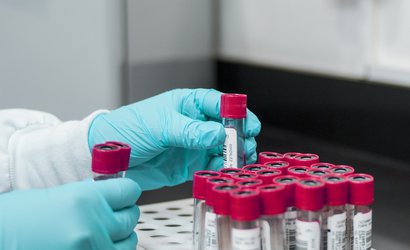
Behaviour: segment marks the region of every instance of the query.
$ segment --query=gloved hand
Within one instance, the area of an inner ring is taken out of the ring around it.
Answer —
[[[133,230],[137,223],[139,216],[139,210],[135,203],[141,192],[138,184],[129,179],[114,179],[94,182],[90,180],[65,185],[50,189],[42,189],[26,191],[16,191],[0,195],[0,249],[31,249],[54,250],[100,249],[135,250],[137,241],[137,237]]]
[[[130,168],[127,172],[127,176],[137,181],[143,190],[154,189],[167,185],[171,186],[184,182],[193,176],[193,172],[202,169],[210,169],[215,170],[223,167],[222,146],[226,136],[220,117],[220,97],[222,93],[211,89],[175,89],[136,103],[122,107],[109,113],[97,116],[90,127],[89,132],[89,143],[90,149],[94,144],[114,140],[130,144],[132,149],[130,163]],[[261,124],[255,115],[248,110],[246,122],[246,132],[245,151],[248,164],[256,161],[256,143],[254,139],[260,132]]]

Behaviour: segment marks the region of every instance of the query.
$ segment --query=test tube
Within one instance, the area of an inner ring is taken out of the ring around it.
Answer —
[[[249,179],[254,179],[259,177],[255,174],[251,173],[238,173],[240,174],[235,174],[230,177],[236,182]]]
[[[306,173],[306,177],[309,178],[320,180],[324,177],[332,173],[330,171],[323,169],[325,170],[313,169],[309,169]]]
[[[349,184],[349,194],[348,217],[348,245],[349,249],[358,250],[367,250],[371,249],[372,241],[372,210],[371,206],[374,201],[374,178],[368,174],[352,174],[347,177]]]
[[[97,144],[93,146],[92,153],[92,166],[91,166],[93,174],[93,178],[95,181],[102,180],[110,179],[119,177],[118,174],[120,168],[121,160],[121,152],[119,147],[114,145],[102,144]]]
[[[255,189],[241,189],[230,193],[231,211],[231,241],[233,250],[252,249],[261,249],[260,231],[260,227],[258,219],[260,215],[260,200],[259,191]]]
[[[261,213],[260,221],[261,227],[261,239],[262,249],[277,250],[281,250],[285,249],[286,240],[284,232],[284,214],[286,210],[286,194],[285,187],[281,185],[277,184],[269,184],[257,187],[260,192],[262,212]]]
[[[223,168],[219,170],[219,174],[220,172],[221,176],[226,177],[230,177],[235,174],[238,174],[243,173],[243,170],[238,168]]]
[[[262,180],[264,184],[270,184],[273,182],[273,178],[277,177],[283,174],[282,173],[280,170],[270,169],[266,169],[268,170],[263,170],[257,171],[255,174],[259,177],[256,177]]]
[[[204,233],[206,206],[205,208],[206,188],[206,182],[207,178],[220,176],[219,172],[211,171],[207,171],[198,171],[194,173],[193,182],[193,188],[194,208],[193,231],[193,245],[195,250],[203,250],[205,231]]]
[[[281,171],[283,175],[287,175],[287,169],[289,168],[290,164],[288,162],[284,161],[273,161],[269,162],[266,162],[264,165],[269,169],[274,169],[279,170]]]
[[[309,169],[305,166],[293,166],[289,168],[288,169],[288,175],[296,176],[300,178],[305,177],[306,175],[306,173]]]
[[[286,203],[285,222],[285,226],[286,250],[296,250],[296,222],[297,214],[294,197],[295,193],[295,185],[299,178],[294,176],[288,175],[284,176],[280,176],[273,179],[273,183],[281,185],[285,187],[286,199]]]
[[[310,167],[311,169],[328,170],[330,171],[331,169],[335,168],[335,165],[331,163],[313,163],[315,164],[311,164]]]
[[[131,147],[127,144],[122,142],[114,141],[107,141],[106,144],[118,146],[120,148],[121,152],[121,159],[120,170],[118,174],[120,178],[121,177],[124,178],[129,165],[131,151]]]
[[[301,249],[318,250],[322,249],[321,232],[322,224],[321,211],[324,205],[325,195],[325,185],[322,181],[309,178],[303,178],[296,183],[295,192],[295,204],[297,208],[296,233],[296,249],[301,250]]]
[[[332,250],[346,250],[347,235],[346,218],[347,220],[346,206],[348,199],[348,183],[346,178],[341,176],[335,175],[329,175],[322,178],[322,180],[325,184],[326,192],[326,205],[324,208],[322,215],[323,227],[322,225],[323,241],[323,249]]]
[[[311,166],[312,164],[319,163],[320,158],[319,157],[317,154],[303,153],[304,154],[300,154],[294,157],[293,162],[294,160],[294,165]]]
[[[261,164],[248,164],[250,165],[246,165],[241,169],[245,172],[252,173],[258,172],[257,171],[266,169],[266,166],[265,166]]]
[[[251,179],[248,179],[236,182],[236,184],[240,186],[242,188],[252,189],[256,189],[258,187],[263,184],[263,181],[259,179],[255,178]]]
[[[222,123],[225,127],[226,137],[223,147],[223,151],[224,167],[241,168],[245,163],[245,153],[244,149],[245,135],[245,121],[247,109],[247,96],[243,94],[222,94],[221,99],[220,109],[220,113],[222,118]]]
[[[355,171],[356,170],[352,167],[347,165],[336,165],[335,168],[334,168],[330,170],[332,174],[335,174],[343,176],[347,176],[354,173]]]
[[[205,209],[205,221],[204,250],[217,250],[218,248],[216,236],[216,216],[213,207],[214,203],[214,199],[212,189],[215,185],[220,184],[232,184],[234,179],[223,177],[209,177],[206,181]]]
[[[266,162],[278,160],[285,160],[284,156],[282,154],[275,152],[260,152],[258,155],[258,161],[256,161],[260,164],[264,164]]]
[[[230,192],[237,190],[239,190],[240,186],[233,184],[219,184],[214,186],[212,190],[213,194],[214,202],[214,212],[216,215],[216,225],[217,239],[218,249],[225,250],[231,250],[231,228],[230,205]]]
[[[288,152],[284,154],[284,161],[286,161],[291,165],[289,166],[299,165],[301,164],[296,164],[295,159],[295,157],[301,154],[302,153],[296,152]]]

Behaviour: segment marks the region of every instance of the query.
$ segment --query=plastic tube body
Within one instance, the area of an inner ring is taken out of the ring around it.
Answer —
[[[93,176],[93,180],[95,181],[111,179],[116,178],[122,178],[122,175],[117,174],[119,173],[111,174],[107,174],[95,173],[94,171]]]
[[[218,249],[216,231],[216,216],[211,206],[205,205],[205,211],[204,232],[204,248],[202,249],[209,250],[216,250]]]
[[[322,228],[323,242],[323,249],[332,250],[346,250],[347,234],[347,228],[346,224],[347,218],[346,205],[341,205],[339,206],[327,206],[324,208],[322,220],[323,222]]]
[[[224,167],[227,168],[242,168],[245,164],[245,153],[244,149],[245,135],[244,136],[245,119],[243,118],[233,119],[235,118],[222,118],[222,122],[224,127],[225,127],[226,137],[223,147]]]
[[[321,217],[321,211],[297,210],[296,230],[297,234],[296,235],[296,250],[319,250],[323,249],[321,242],[321,226],[322,222]]]
[[[281,250],[285,249],[285,243],[286,241],[284,231],[284,217],[283,213],[278,215],[264,215],[260,217],[261,231],[261,242],[263,250]]]
[[[349,240],[347,249],[352,250],[370,250],[372,243],[372,210],[371,206],[365,205],[354,205],[348,204],[348,238]]]
[[[200,199],[194,199],[194,209],[193,230],[193,241],[194,249],[197,250],[202,250],[204,245],[204,232],[205,216],[206,210],[205,206],[205,201]]]
[[[217,239],[218,249],[231,250],[231,221],[230,216],[226,215],[216,215],[216,225]]]
[[[231,234],[232,250],[261,250],[260,231],[260,225],[258,220],[247,221],[237,220],[232,220]]]

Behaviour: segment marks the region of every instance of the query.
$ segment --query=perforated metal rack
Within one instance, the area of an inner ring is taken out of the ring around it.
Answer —
[[[139,243],[137,249],[142,250],[193,250],[192,244],[193,212],[193,199],[189,199],[186,199],[140,206],[141,215],[138,226],[134,229],[138,236]]]

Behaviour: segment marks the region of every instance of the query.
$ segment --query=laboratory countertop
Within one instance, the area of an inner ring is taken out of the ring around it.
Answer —
[[[373,231],[374,235],[373,242],[373,246],[377,249],[406,250],[410,249],[410,237],[407,236],[410,229],[410,163],[398,161],[347,146],[336,144],[323,140],[307,136],[282,129],[273,127],[264,126],[260,135],[257,139],[258,145],[258,151],[266,151],[287,152],[291,151],[319,153],[322,162],[329,162],[354,166],[357,172],[363,172],[371,174],[375,177],[375,203],[373,207]],[[139,200],[139,204],[146,204],[186,198],[191,196],[192,183],[188,182],[174,187],[169,187],[158,190],[144,192]]]

